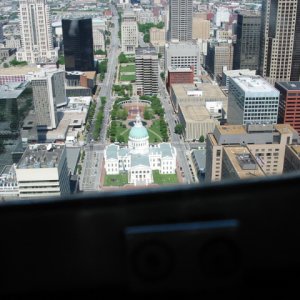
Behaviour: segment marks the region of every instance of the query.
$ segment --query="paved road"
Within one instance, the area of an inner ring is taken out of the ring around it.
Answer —
[[[177,134],[174,133],[176,124],[175,119],[178,123],[178,119],[173,109],[170,99],[169,95],[163,82],[159,75],[159,86],[161,98],[162,100],[162,104],[165,110],[165,119],[169,126],[172,145],[176,148],[177,152],[177,158],[179,166],[182,170],[184,175],[184,183],[189,184],[193,182],[192,175],[190,169],[188,160],[187,155],[190,149],[189,144],[184,142],[183,137],[182,138]]]
[[[106,104],[104,110],[104,119],[98,142],[93,142],[92,138],[92,134],[96,118],[96,113],[91,125],[90,132],[88,138],[88,142],[85,148],[86,154],[82,172],[80,189],[83,191],[98,191],[103,161],[106,136],[109,120],[110,111],[111,111],[113,103],[113,99],[111,95],[113,85],[118,61],[118,57],[120,52],[119,47],[120,42],[118,36],[119,25],[118,22],[118,15],[114,6],[111,6],[113,14],[112,22],[114,23],[114,27],[112,28],[111,39],[111,46],[108,55],[108,59],[107,72],[104,80],[102,84],[102,88],[99,94],[99,97],[96,108],[96,112],[98,111],[101,105],[100,97],[106,97]]]

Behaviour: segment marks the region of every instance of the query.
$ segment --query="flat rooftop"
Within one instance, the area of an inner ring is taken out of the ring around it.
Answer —
[[[172,88],[177,98],[187,98],[194,99],[192,98],[207,99],[212,99],[218,101],[222,101],[227,100],[227,98],[222,91],[219,86],[209,83],[200,83],[196,85],[194,84],[172,84]],[[199,95],[195,96],[196,95],[187,95],[187,93],[192,91],[196,92],[199,91]],[[202,91],[202,96],[201,94]]]
[[[192,68],[186,68],[188,67],[184,68],[180,68],[170,67],[168,69],[169,72],[193,72]]]
[[[13,82],[2,85],[0,85],[0,99],[15,99],[19,97],[26,88],[28,84],[28,82]]]
[[[155,47],[140,47],[136,48],[136,52],[135,50],[136,55],[157,55],[157,53]]]
[[[287,90],[291,90],[294,91],[292,90],[300,91],[300,81],[291,81],[289,82],[277,82],[277,84],[278,84],[282,87]]]
[[[258,164],[249,151],[246,147],[236,146],[238,147],[224,147],[224,150],[228,157],[237,175],[240,179],[248,178],[252,178],[256,177],[265,176],[264,172],[263,172]]]
[[[280,131],[280,134],[284,134],[291,133],[296,136],[297,135],[298,135],[297,131],[289,124],[275,124],[274,127],[279,133]]]
[[[37,144],[33,145],[30,145],[25,151],[22,157],[17,166],[17,169],[46,168],[53,168],[58,166],[62,154],[65,146],[58,144]]]
[[[210,114],[206,108],[206,107],[198,105],[183,104],[179,104],[180,110],[182,113],[186,122],[193,123],[204,122],[202,121],[208,122],[206,121],[214,123],[216,122],[211,118],[210,119]]]
[[[33,73],[41,70],[41,69],[35,66],[15,66],[17,67],[1,68],[0,69],[0,76],[4,75],[8,76],[17,75],[26,75],[29,73]]]
[[[256,70],[244,69],[240,69],[238,70],[224,70],[223,73],[228,76],[233,76],[250,75],[256,75]]]
[[[239,135],[248,133],[246,131],[246,130],[243,125],[218,125],[220,126],[216,126],[215,130],[219,131],[221,135],[227,135],[225,134],[232,135]]]
[[[262,77],[258,76],[252,76],[240,75],[242,76],[233,77],[232,79],[240,88],[246,92],[253,92],[257,93],[258,92],[262,92],[267,93],[265,92],[271,93],[275,93],[279,95],[279,91],[276,89],[264,79]]]

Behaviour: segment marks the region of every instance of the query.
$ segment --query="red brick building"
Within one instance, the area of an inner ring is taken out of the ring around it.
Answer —
[[[280,97],[278,115],[278,123],[288,123],[300,134],[300,81],[293,81],[291,82],[276,82],[275,87],[280,93]]]
[[[194,68],[192,67],[188,68],[169,68],[168,73],[167,82],[166,86],[169,93],[170,93],[170,88],[172,84],[183,84],[187,83],[192,84],[194,83]]]

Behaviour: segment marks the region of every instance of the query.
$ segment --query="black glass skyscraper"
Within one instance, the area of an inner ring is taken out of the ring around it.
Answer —
[[[65,71],[90,71],[94,70],[93,40],[92,23],[92,18],[74,18],[72,19],[62,19],[63,39],[64,45],[65,67]]]

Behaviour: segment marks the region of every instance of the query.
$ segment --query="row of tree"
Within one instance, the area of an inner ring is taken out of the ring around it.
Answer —
[[[121,52],[118,58],[118,60],[120,64],[125,63],[133,63],[135,62],[135,58],[134,57],[130,57],[126,56],[123,52]]]
[[[99,135],[101,130],[104,117],[104,109],[106,102],[106,97],[101,97],[101,105],[96,117],[96,119],[93,134],[93,138],[94,140],[98,140],[99,139]]]

